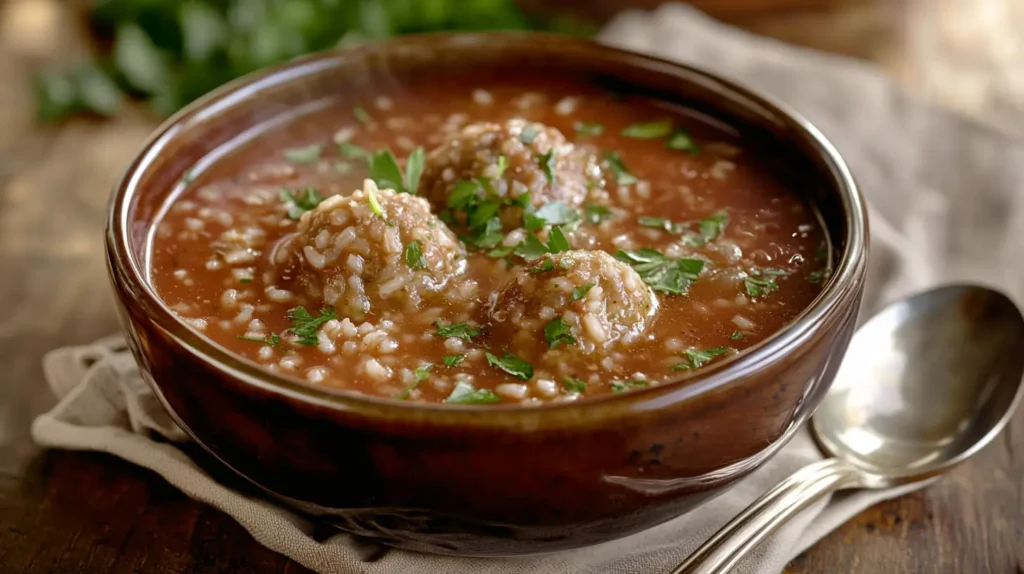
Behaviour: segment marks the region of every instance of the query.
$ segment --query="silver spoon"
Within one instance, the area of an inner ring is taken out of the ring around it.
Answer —
[[[982,449],[1005,427],[1020,399],[1024,369],[1024,316],[1005,295],[980,286],[954,285],[928,291],[890,305],[864,325],[855,336],[833,384],[811,421],[811,432],[821,450],[831,458],[805,466],[762,496],[692,553],[672,574],[719,574],[731,571],[746,554],[793,516],[829,494],[842,489],[882,489],[928,480],[946,471]]]

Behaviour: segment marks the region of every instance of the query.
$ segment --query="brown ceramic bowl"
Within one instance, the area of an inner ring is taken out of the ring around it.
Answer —
[[[628,535],[671,519],[699,506],[766,462],[811,414],[831,382],[854,328],[866,271],[866,216],[863,202],[842,159],[816,129],[779,103],[703,71],[571,38],[528,33],[420,35],[355,49],[318,54],[232,83],[183,110],[157,131],[129,168],[112,197],[106,235],[109,268],[130,345],[147,380],[181,427],[219,460],[285,503],[329,520],[342,529],[391,545],[436,553],[475,555],[510,555],[576,548]],[[490,66],[511,61],[556,72],[592,75],[642,89],[763,134],[792,159],[793,165],[818,181],[812,198],[828,227],[835,270],[819,297],[787,327],[751,349],[703,371],[699,378],[578,402],[529,407],[422,405],[358,395],[275,375],[230,354],[187,326],[158,297],[147,275],[147,232],[175,183],[207,154],[245,132],[328,97],[358,97],[413,70],[422,74],[437,66]]]

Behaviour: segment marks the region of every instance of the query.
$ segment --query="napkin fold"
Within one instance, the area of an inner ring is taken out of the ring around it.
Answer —
[[[953,280],[970,280],[999,287],[1019,303],[1024,296],[1024,265],[1019,265],[1024,230],[1024,145],[971,121],[916,103],[876,70],[861,63],[785,45],[722,25],[687,7],[672,4],[651,13],[629,12],[614,20],[598,37],[605,42],[705,67],[781,98],[818,125],[848,159],[871,206],[872,249],[865,317],[886,301],[935,284]],[[387,574],[426,571],[453,573],[665,573],[759,495],[797,469],[822,458],[804,429],[769,462],[724,494],[688,514],[641,533],[590,548],[532,557],[471,559],[419,554],[400,550],[367,551],[367,542],[345,534],[314,538],[312,520],[265,499],[235,490],[213,478],[179,447],[187,438],[161,407],[118,335],[88,345],[54,350],[44,358],[44,373],[59,403],[33,422],[33,439],[47,447],[107,452],[154,471],[187,495],[228,513],[262,544],[317,572]],[[738,573],[767,574],[781,572],[785,564],[844,521],[877,502],[909,492],[913,487],[838,495],[799,514],[739,565]]]

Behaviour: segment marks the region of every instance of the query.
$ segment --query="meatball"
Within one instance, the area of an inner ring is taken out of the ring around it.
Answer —
[[[493,296],[489,311],[493,331],[502,333],[498,337],[512,342],[518,349],[542,340],[548,349],[564,348],[572,352],[591,354],[630,344],[637,340],[653,320],[658,307],[657,297],[631,267],[602,251],[570,251],[542,257],[521,268],[515,277]]]
[[[517,227],[526,195],[535,208],[559,200],[572,207],[580,206],[601,183],[601,168],[594,154],[567,141],[561,132],[554,128],[520,119],[512,119],[500,124],[487,122],[470,124],[451,136],[427,155],[420,185],[421,192],[439,211],[451,206],[448,197],[460,182],[485,180],[489,189],[479,186],[476,193],[504,201],[499,215],[506,227]]]
[[[379,190],[373,181],[365,180],[363,188],[346,197],[336,195],[323,200],[315,209],[302,215],[297,232],[285,247],[291,264],[285,272],[309,296],[322,299],[324,304],[334,306],[347,316],[358,317],[391,309],[413,311],[426,301],[439,296],[454,304],[469,299],[475,284],[460,277],[466,269],[466,250],[449,228],[430,212],[429,203],[421,197],[398,193],[390,189]]]

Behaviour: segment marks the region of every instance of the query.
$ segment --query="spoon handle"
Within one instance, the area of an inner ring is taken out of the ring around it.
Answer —
[[[860,473],[856,468],[841,459],[831,458],[805,466],[764,494],[713,535],[683,562],[673,570],[671,574],[723,574],[728,572],[759,543],[771,534],[790,518],[823,497],[838,490],[857,486],[860,481]]]

